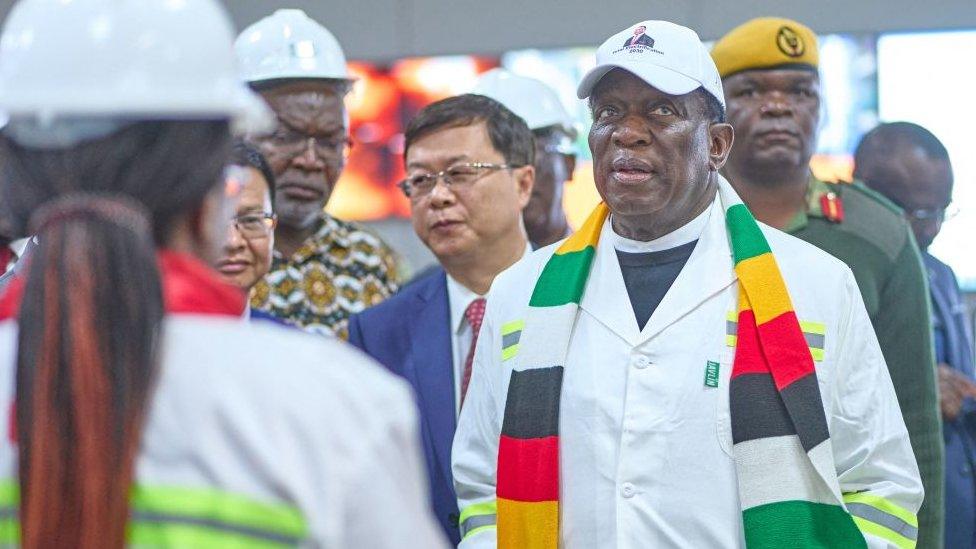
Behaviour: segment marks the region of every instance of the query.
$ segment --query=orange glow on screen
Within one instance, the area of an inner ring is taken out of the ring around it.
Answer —
[[[389,67],[354,62],[348,64],[356,80],[346,100],[353,144],[348,155],[346,166],[326,209],[331,215],[350,220],[373,220],[394,216],[409,217],[409,203],[396,185],[404,176],[402,162],[403,132],[410,119],[425,106],[435,101],[461,93],[471,88],[479,74],[498,65],[498,59],[467,56],[402,59]]]

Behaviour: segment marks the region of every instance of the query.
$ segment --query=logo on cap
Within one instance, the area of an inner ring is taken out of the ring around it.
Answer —
[[[655,43],[654,39],[645,34],[646,26],[640,25],[635,29],[632,37],[625,41],[623,47],[626,48],[637,46],[645,46],[649,48],[653,48]]]
[[[796,58],[802,56],[805,52],[805,46],[801,37],[793,30],[789,26],[784,26],[779,29],[776,38],[776,43],[781,52],[790,57]]]

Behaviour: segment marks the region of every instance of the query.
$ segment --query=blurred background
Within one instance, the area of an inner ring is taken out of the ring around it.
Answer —
[[[346,170],[327,208],[338,217],[365,222],[403,254],[414,272],[432,259],[408,227],[409,205],[395,184],[403,177],[401,155],[405,123],[427,103],[472,89],[478,74],[497,66],[546,81],[557,90],[568,109],[576,115],[580,131],[577,171],[564,196],[571,224],[578,225],[598,199],[592,180],[586,136],[590,121],[584,103],[574,97],[577,78],[592,64],[595,46],[609,35],[640,19],[667,19],[696,29],[704,40],[711,40],[752,17],[767,15],[791,17],[808,25],[820,34],[823,113],[818,154],[812,162],[815,174],[830,181],[850,178],[852,151],[863,133],[880,121],[908,120],[931,129],[948,147],[957,177],[953,200],[961,213],[947,221],[931,251],[955,269],[965,290],[976,291],[976,257],[971,244],[976,228],[976,145],[973,135],[976,120],[976,0],[911,1],[899,0],[804,1],[733,0],[729,2],[620,0],[612,2],[557,0],[396,0],[320,1],[224,0],[239,30],[280,7],[298,7],[328,27],[340,41],[358,81],[348,98],[353,144]],[[3,0],[0,9],[4,16],[12,2]]]

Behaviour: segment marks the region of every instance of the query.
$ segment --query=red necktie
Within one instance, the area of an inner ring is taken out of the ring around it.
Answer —
[[[486,302],[485,298],[477,298],[469,305],[465,311],[465,317],[472,329],[472,336],[471,345],[464,364],[461,387],[461,405],[462,407],[471,376],[473,360],[480,330],[485,312]]]
[[[9,246],[0,246],[0,275],[5,274],[8,266],[14,257],[14,253]]]

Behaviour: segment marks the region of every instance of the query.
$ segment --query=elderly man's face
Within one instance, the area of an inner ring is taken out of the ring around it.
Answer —
[[[591,100],[593,123],[589,136],[589,143],[593,157],[595,182],[598,192],[614,214],[622,216],[646,216],[666,211],[668,216],[691,209],[703,202],[703,196],[715,190],[707,185],[708,171],[716,159],[710,156],[710,122],[703,113],[704,100],[700,91],[676,97],[659,91],[627,71],[615,69],[602,78],[594,90]],[[719,152],[720,162],[724,162],[726,149]]]
[[[735,129],[736,143],[732,153],[733,163],[752,169],[763,170],[804,166],[808,163],[815,149],[820,104],[819,77],[815,71],[800,69],[777,69],[773,70],[748,70],[727,77],[723,81],[726,98],[728,119]]]
[[[276,177],[276,206],[280,221],[284,226],[297,230],[308,229],[318,221],[344,166],[345,153],[348,142],[348,133],[345,125],[343,97],[348,86],[343,82],[319,81],[306,80],[290,83],[263,90],[261,94],[276,114],[278,125],[274,133],[256,138]]]

